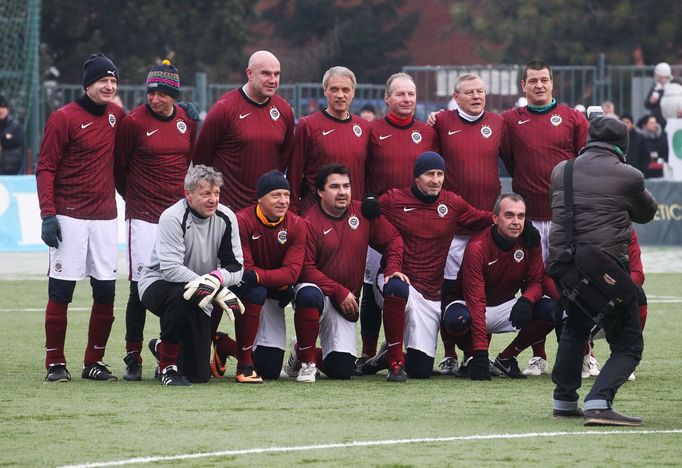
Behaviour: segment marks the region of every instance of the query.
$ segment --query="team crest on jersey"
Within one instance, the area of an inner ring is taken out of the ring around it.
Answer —
[[[481,128],[480,132],[483,137],[487,139],[491,137],[492,135],[492,130],[490,126],[488,125],[483,125]]]
[[[60,261],[59,261],[55,263],[55,271],[56,271],[61,273],[63,269],[62,265]]]
[[[284,244],[287,242],[287,238],[288,234],[287,230],[282,230],[278,232],[277,237],[278,242],[283,245]]]
[[[357,137],[360,137],[362,134],[362,129],[358,124],[354,124],[353,129],[353,131]]]
[[[440,217],[443,217],[447,215],[449,210],[448,209],[447,205],[445,205],[444,203],[440,203],[437,208],[437,212]]]
[[[179,120],[176,125],[177,128],[180,133],[183,134],[186,132],[187,128],[187,126],[185,122],[181,120]]]
[[[115,127],[116,125],[116,117],[112,114],[110,113],[108,116],[108,121],[111,127]]]
[[[273,106],[274,107],[271,107],[269,112],[270,116],[273,121],[277,121],[280,117],[281,114],[277,108]]]
[[[355,230],[356,229],[359,227],[360,221],[358,217],[354,215],[353,215],[348,219],[348,223],[351,229]]]
[[[411,135],[412,140],[415,144],[419,144],[422,140],[422,135],[417,131],[413,131]]]
[[[525,255],[524,251],[521,249],[519,249],[515,251],[513,256],[515,261],[518,263],[519,263],[524,259]]]
[[[137,270],[138,273],[141,273],[144,267],[144,264],[142,263],[138,263]]]
[[[563,120],[561,116],[557,114],[553,114],[550,119],[551,124],[554,126],[559,126],[562,122]]]

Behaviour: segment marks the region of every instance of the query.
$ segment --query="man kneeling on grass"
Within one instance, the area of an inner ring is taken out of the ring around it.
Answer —
[[[185,198],[177,202],[162,213],[150,263],[144,267],[138,286],[141,301],[145,307],[160,318],[161,331],[160,339],[152,339],[148,346],[158,362],[157,377],[163,385],[188,386],[193,382],[207,382],[209,378],[211,312],[214,306],[220,307],[233,319],[233,312],[243,312],[243,305],[227,287],[239,283],[243,273],[243,257],[236,217],[232,211],[219,203],[220,189],[223,183],[222,175],[210,167],[198,165],[189,170],[184,183]]]

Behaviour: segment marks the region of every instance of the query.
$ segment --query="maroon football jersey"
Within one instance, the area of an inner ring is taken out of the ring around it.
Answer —
[[[52,113],[46,124],[36,171],[37,188],[41,211],[41,217],[58,214],[80,219],[105,220],[114,219],[117,215],[113,171],[115,138],[117,128],[125,114],[121,107],[110,103],[102,115],[95,115],[87,111],[76,102],[72,102]]]
[[[385,118],[373,120],[370,125],[370,133],[367,156],[365,177],[368,193],[380,195],[392,188],[399,188],[409,186],[413,183],[413,169],[415,160],[421,153],[436,149],[436,136],[433,128],[418,120],[414,119],[407,126],[399,126]]]
[[[352,199],[360,200],[365,192],[364,173],[369,135],[368,122],[353,114],[346,120],[336,119],[323,110],[302,118],[297,126],[293,144],[288,175],[291,186],[291,201],[294,208],[303,214],[311,206],[315,204],[315,178],[320,169],[327,164],[336,163],[345,165],[350,170]]]
[[[353,201],[344,215],[339,218],[331,217],[322,210],[319,204],[313,205],[307,212],[306,218],[309,226],[306,252],[301,281],[315,284],[329,297],[338,304],[344,300],[350,291],[358,298],[363,282],[367,248],[369,244],[383,255],[384,275],[389,276],[396,272],[402,271],[403,253],[403,242],[398,232],[383,216],[370,221],[361,214],[361,202]]]
[[[192,155],[196,134],[196,122],[188,117],[182,108],[175,106],[173,114],[166,118],[156,114],[146,105],[140,105],[129,113],[121,124],[117,133],[115,159],[115,173],[116,187],[126,202],[126,219],[137,219],[156,224],[162,212],[183,197],[184,189],[184,180]]]
[[[220,201],[235,211],[253,205],[256,201],[256,184],[260,176],[274,169],[284,172],[288,164],[289,147],[293,137],[294,120],[293,111],[287,101],[277,95],[273,95],[269,100],[262,104],[258,104],[250,100],[241,88],[225,93],[210,110],[202,126],[197,142],[194,158],[194,164],[204,164],[213,167],[222,173],[224,180]]]
[[[543,293],[542,281],[546,278],[542,258],[541,247],[527,248],[519,238],[511,249],[505,251],[499,248],[494,241],[491,228],[478,234],[471,239],[466,248],[460,272],[463,279],[464,298],[470,313],[473,345],[473,350],[488,350],[485,313],[486,306],[496,306],[513,299],[519,290],[523,290],[523,296],[534,303],[542,297]]]
[[[585,117],[579,112],[564,105],[556,105],[541,113],[530,110],[526,106],[504,112],[505,132],[501,148],[501,156],[512,178],[512,189],[525,198],[528,218],[535,220],[551,221],[550,190],[550,179],[552,171],[559,162],[577,157],[580,150],[586,143],[589,125]]]
[[[492,225],[492,213],[474,208],[457,194],[442,190],[434,203],[425,203],[415,197],[410,188],[390,190],[380,197],[381,210],[383,215],[396,227],[403,239],[405,253],[403,263],[403,273],[407,275],[413,287],[427,299],[435,301],[440,301],[443,281],[443,273],[451,241],[455,232],[463,227],[478,231]]]
[[[461,118],[456,110],[439,113],[434,127],[437,133],[440,153],[446,162],[445,180],[442,188],[456,193],[474,207],[485,210],[492,210],[495,201],[500,192],[501,186],[499,176],[498,159],[504,128],[502,116],[486,111],[481,118],[473,122]]]
[[[302,268],[306,246],[307,226],[305,220],[290,212],[286,214],[283,221],[275,226],[267,226],[257,217],[255,205],[244,209],[237,213],[241,242],[244,258],[244,270],[253,269],[258,275],[260,284],[267,288],[280,288],[295,284],[299,277]]]

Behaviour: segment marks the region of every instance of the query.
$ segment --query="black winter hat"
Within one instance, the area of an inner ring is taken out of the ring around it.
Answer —
[[[427,151],[418,156],[414,163],[413,174],[414,178],[417,178],[426,172],[435,169],[445,171],[445,162],[441,155],[433,151]]]
[[[5,96],[4,95],[0,95],[0,107],[3,107],[8,108],[9,106],[9,104]]]
[[[84,89],[93,83],[106,76],[114,76],[118,81],[119,75],[116,67],[111,60],[101,53],[96,54],[92,54],[84,63],[83,68],[83,87]]]
[[[274,190],[282,189],[285,190],[290,190],[290,186],[284,175],[280,172],[276,170],[272,170],[259,178],[257,182],[257,198],[260,198]]]
[[[600,141],[608,143],[618,147],[624,153],[626,153],[629,141],[629,136],[627,127],[624,123],[617,119],[612,117],[597,117],[590,122],[589,131],[589,137],[588,141]]]

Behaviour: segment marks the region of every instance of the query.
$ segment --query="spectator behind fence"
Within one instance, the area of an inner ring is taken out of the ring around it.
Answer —
[[[629,135],[629,142],[626,162],[639,170],[644,174],[648,167],[651,158],[650,157],[645,144],[643,135],[641,133],[634,124],[634,119],[632,115],[628,113],[625,113],[620,116],[620,120],[627,126]]]
[[[666,91],[666,86],[669,82],[680,83],[678,79],[673,79],[672,72],[670,65],[664,61],[655,66],[654,77],[655,81],[646,97],[644,104],[645,108],[649,110],[651,115],[655,116],[657,121],[664,130],[666,124],[666,120],[662,114],[661,104]]]
[[[11,117],[8,100],[2,95],[0,95],[0,175],[14,175],[19,173],[24,159],[24,131],[19,121]]]
[[[662,125],[658,123],[656,117],[652,115],[646,119],[642,128],[642,133],[646,150],[644,151],[650,158],[646,172],[644,174],[646,178],[651,178],[662,177],[664,164],[668,162],[668,145],[667,134],[663,130]]]

